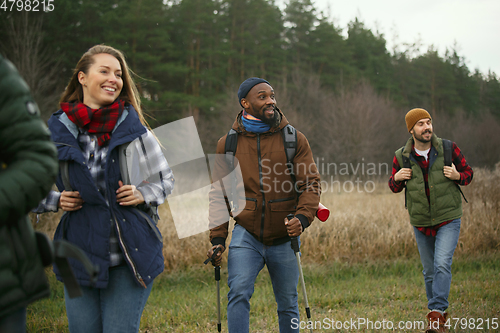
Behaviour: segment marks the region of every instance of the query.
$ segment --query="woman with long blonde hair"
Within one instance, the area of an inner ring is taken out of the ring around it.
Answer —
[[[61,109],[52,115],[49,121],[52,138],[58,149],[59,160],[67,165],[70,190],[60,173],[57,183],[60,192],[52,191],[37,211],[56,211],[60,208],[65,211],[58,226],[54,238],[67,240],[80,247],[100,270],[96,284],[91,282],[82,265],[77,262],[70,262],[77,279],[83,290],[83,297],[70,298],[65,288],[66,307],[70,332],[74,333],[103,332],[138,333],[141,315],[151,290],[154,278],[163,271],[162,239],[154,219],[155,208],[162,203],[173,188],[174,182],[172,173],[153,134],[149,131],[142,112],[139,94],[124,57],[120,51],[105,45],[96,45],[88,50],[81,58],[60,101]],[[138,158],[136,168],[148,168],[151,177],[136,185],[124,183],[125,176],[120,169],[119,146],[130,143]],[[56,276],[61,279],[60,273],[55,266]]]

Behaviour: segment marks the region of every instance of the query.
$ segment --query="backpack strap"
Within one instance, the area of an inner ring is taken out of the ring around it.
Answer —
[[[444,165],[447,166],[451,166],[452,164],[452,143],[451,141],[446,139],[442,139],[444,155]]]
[[[410,158],[407,156],[405,156],[402,154],[403,165],[403,168],[411,168]],[[405,147],[401,148],[401,153],[404,153],[403,152],[404,148]]]
[[[225,145],[226,162],[227,161],[229,165],[234,166],[234,157],[236,152],[237,146],[238,133],[233,129],[231,128],[227,135]]]
[[[93,264],[85,253],[77,246],[67,241],[61,239],[53,242],[46,234],[37,231],[35,232],[37,247],[41,257],[43,266],[46,267],[56,263],[70,298],[78,297],[83,295],[81,289],[70,265],[68,259],[72,258],[77,260],[84,266],[85,270],[89,276],[91,286],[94,286],[97,281],[99,270],[99,266]]]
[[[295,175],[294,170],[293,160],[295,156],[297,148],[297,131],[292,125],[288,124],[281,131],[284,143],[284,147],[287,160],[287,166],[290,172],[290,175],[294,184],[296,183],[296,179]]]
[[[405,147],[404,146],[399,150],[401,151],[402,163],[402,168],[411,168],[411,165],[410,160],[408,156],[403,155],[403,152]],[[405,191],[405,195],[404,193],[405,199],[405,209],[407,209],[407,193],[406,180],[404,185]]]
[[[452,164],[452,148],[453,144],[452,141],[446,139],[442,139],[444,158],[444,165],[447,166],[451,166]],[[467,199],[466,198],[459,185],[455,183],[466,203],[468,203]]]
[[[226,138],[225,145],[225,158],[230,171],[232,175],[231,184],[230,194],[229,198],[231,199],[229,203],[230,205],[231,212],[237,211],[239,207],[238,200],[235,196],[237,192],[236,190],[237,180],[236,175],[233,171],[235,166],[234,159],[237,147],[237,140],[238,134],[235,130],[231,128],[228,133]]]
[[[127,142],[118,146],[119,159],[119,165],[122,181],[124,185],[131,185],[131,181],[127,158],[131,153],[127,153],[127,149],[131,142]],[[156,226],[159,220],[158,207],[153,205],[144,203],[137,206],[138,210],[141,214],[145,212],[153,221]],[[147,154],[144,142],[141,137],[139,140],[143,152],[145,157],[147,158]],[[163,241],[161,237],[158,237],[158,233],[156,229],[151,226],[155,233],[158,238]],[[149,169],[151,169],[148,158],[146,160]],[[148,223],[150,223],[149,219],[146,219]]]
[[[67,160],[60,160],[59,162],[59,166],[62,180],[65,192],[66,191],[73,191],[73,190],[70,183],[69,174],[69,161]],[[64,212],[62,217],[61,218],[61,225],[62,235],[63,239],[67,239],[67,226],[66,228],[67,219],[62,218],[66,215],[70,213],[68,212]]]
[[[64,281],[65,286],[68,292],[69,297],[72,298],[78,297],[83,295],[80,287],[75,277],[72,269],[67,259],[72,258],[77,260],[84,266],[85,270],[89,276],[90,284],[93,287],[97,281],[99,270],[99,266],[93,264],[83,250],[67,241],[61,239],[61,240],[54,241],[54,255],[55,259],[54,262],[57,266]]]
[[[282,133],[283,138],[286,156],[287,156],[287,163],[293,163],[293,160],[296,153],[297,145],[297,135],[296,130],[292,125],[288,124],[283,128]]]
[[[68,160],[61,160],[60,159],[59,164],[61,175],[62,180],[64,188],[67,191],[73,191],[71,186],[69,177],[69,173],[68,168],[69,170],[69,164]]]
[[[127,162],[127,148],[130,142],[128,142],[123,144],[118,147],[119,156],[118,161],[119,159],[119,164],[122,181],[124,185],[130,185],[131,183],[128,167]]]

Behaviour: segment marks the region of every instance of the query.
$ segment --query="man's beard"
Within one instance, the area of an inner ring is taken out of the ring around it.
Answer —
[[[264,116],[264,114],[260,117],[258,118],[266,124],[271,125],[269,126],[273,126],[277,123],[278,117],[278,112],[276,108],[274,106],[273,108],[274,112],[273,117],[269,118]]]
[[[415,139],[420,142],[423,143],[427,143],[431,141],[432,137],[432,132],[431,130],[427,130],[425,131],[420,135],[415,135]],[[427,133],[429,133],[431,134],[431,138],[429,139],[428,140],[423,138],[423,135]]]

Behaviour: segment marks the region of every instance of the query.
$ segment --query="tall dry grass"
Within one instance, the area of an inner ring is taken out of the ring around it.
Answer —
[[[459,242],[459,246],[457,250],[459,254],[480,253],[500,250],[500,161],[493,171],[482,169],[474,169],[474,177],[472,183],[462,189],[469,203],[464,203],[464,214]]]
[[[409,258],[418,255],[413,233],[404,204],[404,193],[392,194],[384,180],[376,183],[375,190],[371,193],[346,192],[324,193],[321,200],[331,211],[330,219],[323,223],[316,220],[306,231],[301,238],[301,249],[308,263],[324,263],[333,261],[356,262],[384,259]],[[500,162],[495,170],[475,169],[473,182],[468,186],[462,188],[469,203],[463,203],[464,213],[460,238],[456,252],[456,256],[466,256],[500,251]],[[177,237],[173,220],[167,204],[160,206],[160,218],[159,226],[164,238],[164,252],[166,271],[174,271],[196,265],[202,265],[209,247],[208,232],[182,239]],[[61,213],[41,214],[39,223],[35,223],[35,228],[52,236],[55,230]]]
[[[326,194],[322,196],[322,202],[331,209],[331,217],[326,223],[316,221],[302,236],[302,249],[310,262],[337,261],[358,262],[379,259],[407,258],[418,255],[413,229],[409,222],[409,217],[404,205],[404,192],[397,194],[391,192],[386,182],[378,182],[374,193]],[[483,169],[475,169],[473,181],[469,186],[461,187],[469,203],[463,202],[463,212],[461,232],[456,252],[457,257],[500,251],[500,162],[494,171]]]

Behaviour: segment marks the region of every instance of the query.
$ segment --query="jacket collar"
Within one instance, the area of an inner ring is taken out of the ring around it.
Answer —
[[[72,122],[68,117],[66,113],[62,112],[63,113],[56,112],[58,113],[54,114],[59,120],[75,138],[77,138],[79,133],[77,125]],[[125,119],[128,115],[128,113],[129,113],[127,108],[125,108],[121,116],[118,120],[117,123],[112,132],[112,134]]]
[[[440,141],[438,137],[433,133],[432,137],[431,138],[431,147],[428,157],[429,155],[429,168],[433,165],[439,153],[443,154],[442,153],[443,149],[442,148],[442,142],[440,145]],[[403,151],[402,155],[407,157],[415,162],[416,162],[415,158],[414,157],[411,153],[413,149],[414,144],[414,140],[413,137],[410,137],[407,142]]]
[[[413,149],[414,144],[414,140],[412,135],[407,141],[404,149],[402,155],[408,157],[410,156]],[[439,144],[439,139],[433,132],[431,139],[431,151],[433,147],[434,148],[439,151],[440,143]]]

